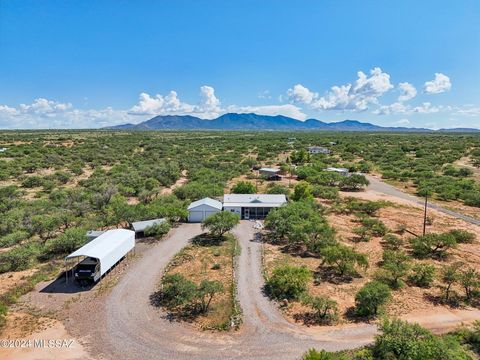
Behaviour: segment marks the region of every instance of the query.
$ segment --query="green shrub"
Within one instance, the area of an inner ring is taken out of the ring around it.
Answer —
[[[338,318],[338,309],[336,301],[324,296],[304,296],[302,299],[302,303],[312,309],[314,313],[315,320],[320,324],[330,323],[334,321]]]
[[[209,233],[213,236],[218,236],[218,237],[222,236],[227,232],[233,229],[240,221],[240,217],[236,214],[226,211],[222,211],[214,214],[205,219],[202,225],[202,229],[208,229]]]
[[[449,249],[457,247],[457,243],[454,236],[448,233],[442,234],[429,234],[413,238],[410,241],[414,255],[420,258],[430,257],[445,258],[448,254]]]
[[[152,225],[147,227],[144,231],[144,235],[147,237],[159,237],[165,235],[170,231],[171,227],[168,221],[164,221],[164,222],[157,224]]]
[[[386,304],[390,297],[390,288],[385,284],[377,281],[373,281],[364,285],[357,293],[355,297],[355,312],[357,316],[368,317],[377,316],[382,306]]]
[[[82,246],[87,242],[86,232],[86,228],[69,228],[62,234],[56,238],[48,242],[47,245],[48,252],[52,254],[67,254],[72,252]]]
[[[401,238],[393,234],[386,234],[383,238],[383,244],[386,249],[394,250],[398,250],[403,246],[404,242]]]
[[[0,273],[3,273],[11,271],[19,271],[28,269],[32,264],[39,253],[38,247],[33,244],[29,244],[16,247],[6,252],[0,253]]]
[[[317,198],[325,199],[330,200],[335,200],[339,198],[339,192],[337,188],[335,187],[318,185],[314,185],[312,189],[312,195]]]
[[[380,334],[376,336],[375,343],[373,347],[373,351],[374,359],[401,359],[442,360],[450,359],[467,360],[472,359],[457,340],[450,336],[442,337],[436,336],[419,325],[396,319],[392,320],[386,319],[380,326]]]
[[[322,249],[320,253],[324,263],[335,268],[339,276],[352,276],[357,274],[357,268],[359,267],[364,268],[368,267],[368,259],[366,255],[357,252],[352,248],[348,246],[339,244],[334,246],[328,246]]]
[[[17,244],[29,238],[29,234],[27,232],[23,231],[19,230],[21,231],[16,231],[0,238],[0,247],[9,247]]]
[[[310,270],[305,267],[300,267],[285,265],[274,269],[272,275],[268,279],[266,283],[266,290],[272,298],[279,299],[290,299],[297,300],[306,290],[308,282],[311,281],[312,277]]]
[[[394,289],[400,288],[403,284],[403,279],[407,274],[410,267],[410,259],[408,255],[402,251],[398,250],[385,250],[383,254],[383,261],[381,269],[377,276],[379,280],[384,282]]]
[[[431,286],[434,280],[435,276],[435,266],[428,264],[419,264],[414,265],[411,270],[411,273],[408,278],[409,282],[415,286],[427,288]]]
[[[314,349],[310,349],[302,356],[301,360],[348,360],[346,356],[336,353],[328,352],[324,350],[318,351]]]
[[[168,308],[172,309],[184,306],[191,303],[195,298],[197,289],[195,284],[191,281],[187,279],[181,274],[167,274],[163,279],[163,288],[161,292],[161,300],[162,304]]]
[[[211,269],[213,270],[217,270],[221,269],[221,265],[218,263],[216,263],[212,265]]]
[[[464,230],[459,230],[456,229],[449,231],[448,234],[452,235],[455,239],[457,243],[471,243],[475,240],[476,236],[475,234]]]
[[[235,194],[255,194],[256,192],[256,188],[254,184],[250,182],[242,181],[240,181],[231,188],[231,192]]]

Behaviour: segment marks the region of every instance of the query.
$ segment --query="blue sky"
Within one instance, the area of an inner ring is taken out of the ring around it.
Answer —
[[[315,118],[326,122],[353,119],[385,125],[440,128],[464,126],[480,127],[480,1],[310,1],[254,0],[98,1],[9,0],[0,2],[0,128],[73,128],[96,127],[127,122],[139,122],[158,114],[190,114],[210,119],[229,111],[288,115],[298,119]]]

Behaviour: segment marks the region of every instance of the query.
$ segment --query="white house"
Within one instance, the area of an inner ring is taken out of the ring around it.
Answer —
[[[223,201],[223,210],[238,214],[241,218],[246,220],[253,219],[264,219],[271,209],[279,207],[283,205],[287,202],[286,196],[282,194],[225,194]]]
[[[2,153],[7,151],[7,148],[3,147],[4,148],[0,148],[0,153]]]
[[[330,167],[324,170],[332,172],[334,172],[338,173],[343,176],[349,176],[349,170],[345,168],[340,168]]]
[[[332,151],[327,148],[319,146],[310,146],[312,147],[308,147],[308,153],[311,154],[330,154],[331,152]]]
[[[188,222],[201,222],[210,216],[222,210],[222,202],[209,198],[205,198],[200,200],[193,202],[188,206]]]

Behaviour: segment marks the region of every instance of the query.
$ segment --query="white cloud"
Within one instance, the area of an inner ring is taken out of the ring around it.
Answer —
[[[434,106],[429,102],[424,102],[419,106],[413,107],[410,111],[414,113],[420,113],[424,114],[431,113],[437,113],[445,109],[443,106]]]
[[[452,85],[449,77],[441,73],[435,73],[435,77],[434,80],[425,82],[424,87],[424,92],[428,94],[437,94],[445,92],[450,90]]]
[[[300,84],[296,84],[291,88],[287,90],[287,96],[293,101],[299,103],[307,104],[311,104],[318,96],[318,94],[311,91],[306,87]]]
[[[319,97],[317,93],[311,91],[299,83],[286,92],[291,101],[309,105],[312,109],[319,110],[343,110],[362,111],[367,110],[370,104],[378,103],[378,98],[394,87],[390,81],[390,75],[382,71],[378,66],[370,71],[370,77],[360,70],[357,74],[358,78],[353,85],[349,84],[331,87],[330,91],[325,96]]]
[[[373,111],[374,114],[379,115],[386,115],[398,113],[403,113],[407,112],[408,108],[408,107],[401,102],[396,102],[389,105],[383,105],[381,106],[377,109]]]
[[[399,87],[401,91],[401,95],[397,98],[399,102],[404,102],[409,100],[413,98],[417,95],[417,91],[415,87],[411,84],[407,82],[403,82],[399,84]]]
[[[275,105],[253,106],[242,106],[232,105],[227,107],[227,112],[248,113],[255,113],[261,115],[270,115],[274,116],[277,115],[281,115],[290,117],[294,118],[298,120],[305,120],[308,116],[302,112],[300,108],[294,105],[290,104],[284,104],[282,105]]]
[[[462,115],[473,117],[480,117],[480,107],[477,107],[473,105],[465,105],[462,107],[458,107],[455,109],[457,114]]]
[[[397,124],[403,125],[407,125],[411,123],[410,122],[408,119],[401,119],[397,121]]]
[[[204,85],[200,89],[200,95],[201,99],[200,103],[195,105],[184,102],[179,99],[177,92],[172,90],[165,96],[158,94],[152,96],[147,93],[141,93],[139,97],[139,102],[129,110],[130,114],[135,115],[187,115],[198,116],[204,118],[213,118],[218,116],[221,111],[220,105],[220,101],[215,95],[214,87]]]

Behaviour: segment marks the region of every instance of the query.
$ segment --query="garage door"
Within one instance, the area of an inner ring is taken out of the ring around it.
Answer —
[[[202,211],[190,211],[189,214],[189,222],[202,222],[203,220],[204,212]]]
[[[212,215],[218,212],[219,211],[206,211],[205,214],[205,218],[207,218]]]

